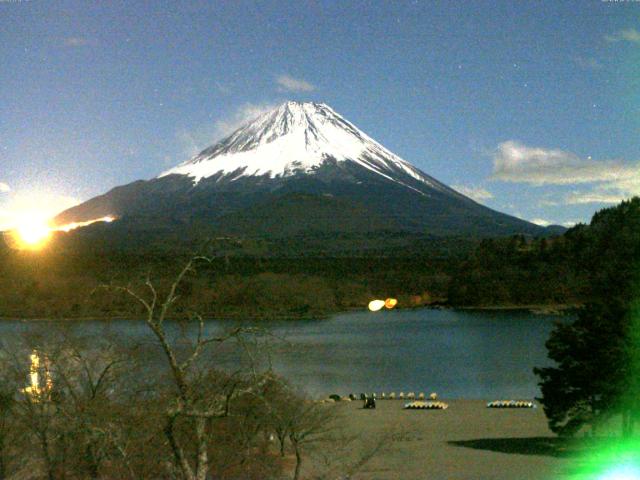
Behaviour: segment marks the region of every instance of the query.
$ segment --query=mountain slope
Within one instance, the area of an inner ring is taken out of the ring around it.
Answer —
[[[159,177],[175,174],[189,175],[196,183],[205,178],[216,176],[217,181],[223,180],[232,181],[248,176],[256,177],[283,178],[303,173],[314,174],[328,159],[339,163],[347,161],[352,162],[391,181],[403,184],[400,177],[407,175],[435,189],[454,191],[420,171],[407,162],[398,157],[367,136],[325,104],[288,102],[271,112],[264,114],[254,121],[242,127],[225,139],[186,162],[163,173]]]
[[[391,231],[438,235],[496,236],[518,233],[543,236],[544,228],[484,207],[426,174],[377,143],[325,104],[288,102],[264,114],[189,160],[162,173],[156,178],[119,187],[60,214],[55,221],[60,224],[112,215],[127,219],[128,228],[135,230],[137,226],[146,230],[174,228],[204,228],[219,234],[284,236],[315,232],[374,232]]]

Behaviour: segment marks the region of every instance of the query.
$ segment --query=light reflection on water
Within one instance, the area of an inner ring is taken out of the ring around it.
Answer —
[[[315,397],[331,393],[409,391],[430,393],[434,391],[445,398],[531,398],[540,394],[531,368],[549,364],[544,344],[555,320],[568,318],[514,311],[470,311],[421,309],[409,311],[360,312],[337,315],[326,320],[301,320],[260,323],[276,337],[287,341],[273,341],[271,356],[274,369]],[[109,332],[130,343],[152,345],[154,341],[143,322],[119,320],[108,322],[93,321],[74,324],[74,328],[102,339]],[[215,350],[209,361],[228,369],[237,366],[238,358],[231,344]],[[16,321],[0,322],[0,335],[32,329],[47,329],[47,323],[30,324]],[[220,334],[230,326],[229,322],[208,321],[206,330],[210,334]],[[172,322],[167,328],[177,337],[181,336],[181,328]],[[149,368],[160,360],[149,357]]]

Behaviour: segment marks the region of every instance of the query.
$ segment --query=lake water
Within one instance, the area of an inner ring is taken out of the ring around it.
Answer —
[[[291,342],[292,349],[277,357],[274,362],[276,369],[314,393],[326,393],[411,391],[436,392],[442,397],[455,398],[531,398],[539,394],[536,377],[532,372],[532,367],[548,365],[545,343],[557,317],[536,315],[526,312],[489,312],[423,309],[423,310],[371,313],[365,312],[339,315],[325,321],[307,322],[301,325],[283,324],[276,329]]]
[[[556,320],[568,321],[568,317],[537,315],[522,311],[473,311],[421,309],[408,311],[359,312],[336,315],[328,319],[316,320],[270,322],[267,327],[276,336],[286,341],[276,343],[270,356],[274,369],[313,396],[367,392],[436,392],[443,398],[532,398],[540,394],[532,367],[549,365],[544,344]],[[131,342],[153,342],[144,322],[126,321],[84,322],[75,326],[84,332],[102,336],[105,328]],[[31,323],[13,321],[0,323],[0,334],[4,336],[9,333],[34,328]],[[215,361],[230,368],[238,360],[227,345],[216,354]],[[208,333],[221,332],[230,323],[212,321],[207,324]],[[172,324],[173,334],[180,335],[179,326]],[[47,328],[44,323],[37,328]]]

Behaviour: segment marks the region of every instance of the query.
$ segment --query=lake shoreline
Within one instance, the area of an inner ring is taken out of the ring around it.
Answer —
[[[580,304],[550,304],[546,305],[540,304],[530,304],[528,305],[508,305],[486,306],[461,306],[451,307],[457,310],[478,311],[528,311],[534,314],[551,315],[561,315],[574,313],[583,306]]]
[[[241,320],[267,322],[281,321],[322,320],[337,315],[361,312],[367,312],[366,306],[362,308],[349,308],[337,310],[320,311],[300,314],[269,312],[242,311],[230,312],[212,312],[203,314],[203,318],[208,321],[227,321],[231,322]],[[443,303],[405,307],[400,306],[395,309],[399,311],[428,310],[449,310],[472,311],[525,311],[541,315],[565,315],[574,313],[583,305],[577,304],[537,304],[515,305],[452,305]],[[143,320],[144,315],[119,315],[111,316],[89,315],[87,316],[69,316],[45,318],[41,316],[28,317],[0,316],[0,322],[9,321],[38,322],[74,322],[93,321],[104,322],[124,320]],[[169,317],[168,320],[177,320],[177,317]]]

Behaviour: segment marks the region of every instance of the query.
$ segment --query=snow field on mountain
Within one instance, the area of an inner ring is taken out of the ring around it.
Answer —
[[[215,175],[220,175],[220,180],[233,181],[246,176],[288,177],[300,173],[312,174],[327,160],[334,160],[338,162],[351,161],[389,180],[403,185],[422,194],[419,190],[406,184],[397,174],[401,172],[438,190],[447,190],[438,182],[434,181],[407,162],[398,157],[362,132],[325,104],[311,103],[287,102],[271,112],[267,112],[248,124],[242,127],[214,146],[207,149],[186,162],[162,173],[159,177],[175,174],[190,176],[195,183]]]

